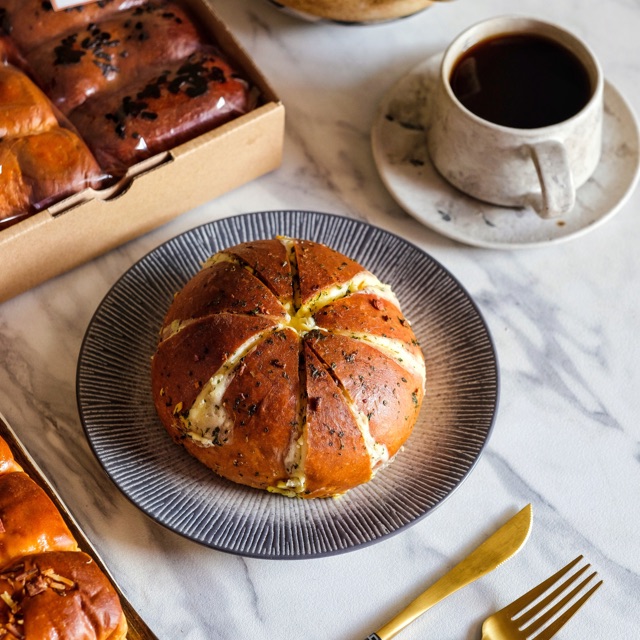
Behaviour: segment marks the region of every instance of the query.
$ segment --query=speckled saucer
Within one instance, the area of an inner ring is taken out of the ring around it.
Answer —
[[[381,177],[391,194],[404,209],[427,227],[460,242],[480,247],[506,249],[529,248],[563,242],[580,236],[607,221],[621,208],[632,192],[637,182],[640,164],[640,135],[636,118],[626,101],[610,83],[605,82],[604,93],[603,148],[601,162],[593,176],[578,190],[576,205],[571,213],[561,218],[543,220],[533,210],[502,207],[484,203],[462,193],[443,179],[431,163],[426,147],[429,109],[442,54],[438,54],[421,63],[394,85],[382,101],[372,129],[372,143],[374,159]]]

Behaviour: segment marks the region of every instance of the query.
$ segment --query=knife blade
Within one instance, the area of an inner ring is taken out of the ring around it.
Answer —
[[[533,513],[531,503],[509,520],[464,559],[439,579],[378,631],[367,636],[366,640],[389,640],[426,611],[454,592],[489,573],[516,554],[522,547],[528,538],[531,530]]]

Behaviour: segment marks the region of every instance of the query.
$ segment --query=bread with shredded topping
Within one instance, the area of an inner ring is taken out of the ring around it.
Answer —
[[[46,553],[32,554],[18,559],[0,570],[0,630],[7,632],[1,637],[13,640],[125,640],[127,632],[127,624],[122,612],[118,597],[107,578],[90,556],[83,552],[50,551]]]
[[[28,475],[16,461],[7,442],[0,437],[0,638],[11,640],[122,640],[126,638],[128,625],[117,593],[107,577],[89,555],[82,551],[58,509],[41,486]]]
[[[176,295],[165,317],[152,364],[152,393],[160,420],[174,440],[219,475],[231,481],[291,497],[315,498],[339,495],[368,481],[395,456],[410,435],[419,413],[425,390],[425,362],[415,335],[393,292],[360,264],[325,245],[306,240],[281,237],[239,244],[215,254]]]

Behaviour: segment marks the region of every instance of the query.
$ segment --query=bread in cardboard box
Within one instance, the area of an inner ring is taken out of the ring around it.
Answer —
[[[16,218],[40,210],[69,195],[99,184],[104,174],[86,145],[54,108],[44,94],[28,77],[25,73],[9,64],[0,64],[0,124],[0,229]]]
[[[156,68],[154,73],[140,78],[115,92],[90,98],[70,114],[70,119],[92,151],[104,171],[111,175],[121,175],[131,166],[149,157],[173,147],[247,112],[253,107],[253,96],[249,85],[214,46],[203,46],[187,57]]]
[[[93,22],[77,30],[64,32],[27,53],[26,58],[40,86],[58,108],[66,115],[92,96],[117,90],[129,84],[148,69],[188,57],[202,43],[199,31],[184,11],[177,4],[170,2],[149,2],[129,10],[120,12],[100,22]]]
[[[26,640],[75,640],[82,638],[97,640],[125,640],[127,633],[127,625],[117,596],[108,580],[90,556],[82,552],[51,552],[29,555],[18,559],[0,571],[0,591],[3,595],[0,605],[0,629],[9,632],[4,638]]]
[[[0,0],[0,68],[0,159],[4,164],[0,182],[0,229],[89,187],[99,189],[118,182],[133,165],[151,156],[165,152],[254,108],[257,102],[255,89],[210,41],[184,7],[170,0],[105,0],[57,12],[46,2]],[[94,151],[89,153],[84,142],[71,137],[78,129]]]
[[[104,19],[119,11],[123,11],[141,4],[146,0],[99,0],[57,11],[53,7],[50,1],[34,0],[0,0],[0,35],[11,38],[22,52],[26,53],[45,42],[67,31],[73,30]]]

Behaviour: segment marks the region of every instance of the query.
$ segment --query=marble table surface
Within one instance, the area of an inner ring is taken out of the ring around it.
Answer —
[[[283,638],[361,640],[460,559],[500,523],[528,503],[533,503],[534,526],[527,544],[517,556],[486,577],[447,599],[404,631],[401,638],[479,639],[481,620],[579,554],[585,554],[604,579],[604,586],[558,638],[638,638],[640,582],[640,271],[637,240],[640,236],[640,192],[634,192],[607,223],[568,242],[521,250],[473,247],[443,236],[407,214],[387,191],[372,156],[371,131],[381,99],[401,77],[443,48],[461,29],[483,18],[514,11],[509,0],[458,0],[437,6],[408,19],[382,25],[359,27],[304,22],[282,13],[263,0],[209,0],[278,91],[288,111],[284,164],[276,171],[185,214],[169,224],[0,306],[0,409],[51,480],[105,560],[128,597],[159,638],[252,640]],[[95,309],[111,286],[134,262],[168,238],[205,222],[240,213],[274,209],[309,209],[359,218],[405,237],[439,260],[471,294],[489,326],[499,358],[501,381],[500,405],[491,439],[473,472],[449,498],[418,523],[373,545],[330,557],[288,561],[249,559],[208,549],[156,524],[119,492],[94,457],[81,428],[75,397],[76,363],[84,333]],[[517,11],[556,22],[583,37],[599,57],[606,76],[636,112],[640,111],[640,5],[632,0],[519,1]]]

